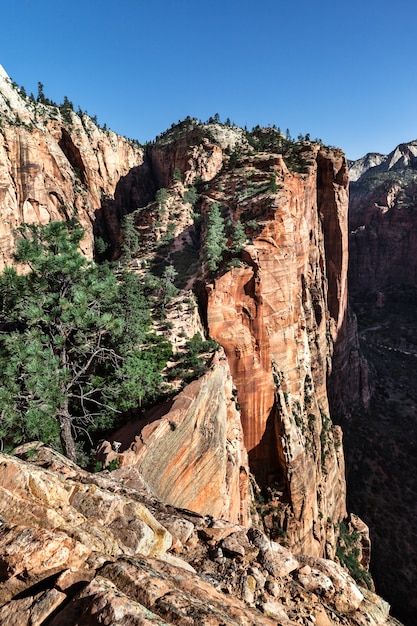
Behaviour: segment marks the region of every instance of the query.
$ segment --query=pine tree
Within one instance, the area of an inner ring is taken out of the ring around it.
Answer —
[[[13,267],[6,268],[0,280],[0,436],[7,446],[37,438],[61,449],[72,461],[77,459],[76,438],[88,439],[91,432],[113,421],[117,413],[138,405],[145,399],[157,396],[161,383],[161,357],[155,354],[153,337],[147,334],[150,326],[149,308],[143,296],[143,289],[134,275],[126,273],[116,278],[108,265],[99,266],[85,258],[78,250],[83,231],[77,221],[53,222],[47,225],[23,225],[14,260],[27,269],[21,276]],[[170,351],[166,342],[159,351],[164,356]]]
[[[123,216],[121,227],[122,238],[121,250],[124,261],[129,264],[134,256],[138,253],[140,248],[138,232],[135,227],[133,214]]]
[[[158,214],[160,218],[166,215],[167,209],[166,211],[166,206],[168,199],[168,193],[166,189],[167,188],[161,188],[157,190],[155,197],[155,201],[157,202],[158,206]]]
[[[42,82],[38,82],[38,87],[37,102],[44,103],[46,102],[46,100],[44,92],[44,84],[43,86]]]
[[[231,251],[237,254],[241,251],[247,240],[245,229],[243,225],[239,219],[234,225],[233,228],[231,237],[232,241],[230,248]]]
[[[207,267],[212,273],[216,270],[221,260],[223,253],[226,248],[227,239],[225,233],[225,228],[224,221],[221,214],[219,205],[214,202],[211,206],[207,215],[207,225],[205,242],[203,250],[204,259],[207,265]]]

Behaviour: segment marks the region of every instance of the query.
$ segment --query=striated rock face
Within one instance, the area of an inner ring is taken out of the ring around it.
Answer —
[[[185,241],[196,241],[199,233],[192,221],[190,204],[185,201],[185,183],[190,184],[199,179],[202,190],[197,208],[203,221],[200,244],[200,264],[205,243],[205,218],[214,200],[232,222],[242,221],[249,239],[243,249],[238,266],[231,269],[223,267],[213,280],[202,275],[206,288],[200,291],[200,306],[210,334],[224,348],[237,394],[245,446],[249,454],[250,468],[261,487],[273,490],[275,503],[268,523],[284,532],[291,546],[318,555],[334,556],[336,526],[346,515],[344,465],[341,429],[333,425],[330,415],[328,397],[338,385],[331,377],[334,343],[339,342],[349,354],[356,336],[347,314],[347,165],[343,152],[306,144],[302,149],[303,172],[299,173],[285,163],[282,155],[271,151],[254,154],[240,130],[224,128],[217,140],[212,128],[207,137],[206,129],[189,121],[186,130],[173,131],[161,142],[149,148],[146,159],[155,181],[170,188],[165,211],[175,218],[176,229],[171,251],[162,249],[167,262],[176,263]],[[191,474],[182,464],[187,462],[193,469],[201,465],[193,460],[201,455],[194,442],[186,456],[169,443],[181,435],[170,428],[168,413],[159,427],[149,425],[141,433],[147,445],[140,445],[138,434],[144,425],[136,424],[137,431],[124,443],[123,462],[138,464],[162,497],[185,506],[201,512],[201,504],[188,485]],[[155,210],[152,206],[139,212],[136,224],[143,237],[152,230],[149,218]],[[203,388],[202,412],[218,410],[208,402],[209,391]],[[362,366],[352,357],[348,373],[360,377]],[[352,396],[367,386],[365,375],[361,383],[352,379]],[[229,514],[233,510],[222,502],[215,514]],[[242,492],[236,473],[231,494]],[[224,463],[225,445],[223,440],[219,467]],[[237,502],[232,513],[234,520],[242,504]],[[182,182],[171,183],[176,169]],[[213,504],[211,498],[205,498],[206,512]],[[183,468],[172,481],[174,466]],[[219,447],[215,438],[209,450]],[[167,476],[168,480],[158,481],[157,475]],[[200,269],[198,265],[193,279],[198,278]],[[164,459],[164,468],[154,459]],[[110,444],[105,452],[110,460]]]
[[[247,525],[250,519],[249,470],[246,450],[243,443],[243,435],[239,412],[236,407],[235,389],[225,357],[216,354],[207,374],[186,386],[184,390],[175,397],[174,401],[145,417],[142,423],[134,422],[113,435],[122,445],[119,452],[114,452],[110,443],[106,441],[99,451],[99,458],[105,459],[106,464],[117,458],[122,466],[134,465],[152,489],[163,501],[178,507],[188,508],[200,514],[206,514]]]
[[[309,167],[304,175],[290,172],[279,155],[239,160],[241,178],[249,171],[261,182],[273,172],[281,189],[267,198],[260,196],[245,203],[237,203],[234,216],[243,220],[247,210],[257,214],[260,228],[251,245],[244,247],[244,267],[233,269],[218,278],[207,288],[207,315],[210,334],[223,345],[229,361],[242,412],[242,423],[252,470],[260,483],[272,486],[280,491],[282,504],[289,503],[284,524],[292,545],[314,554],[323,554],[326,543],[331,546],[334,539],[324,520],[329,518],[336,522],[345,517],[344,465],[340,430],[332,426],[329,416],[327,378],[330,373],[333,344],[344,322],[347,304],[347,172],[344,155],[339,151],[328,151],[313,147],[304,152]]]
[[[117,457],[122,467],[110,477],[91,476],[39,447],[35,466],[5,456],[0,492],[4,511],[12,510],[2,529],[5,560],[0,562],[4,594],[0,614],[23,625],[26,616],[43,610],[36,623],[97,623],[99,608],[108,623],[292,624],[313,616],[317,623],[372,624],[368,609],[375,601],[323,557],[334,558],[339,524],[346,516],[342,430],[332,422],[328,403],[337,389],[333,348],[340,345],[339,354],[351,353],[356,334],[347,312],[347,168],[343,152],[305,143],[293,161],[272,148],[253,150],[244,130],[213,124],[204,127],[191,120],[144,151],[108,131],[100,131],[87,116],[23,99],[2,71],[0,78],[0,204],[5,217],[1,233],[3,265],[10,262],[14,228],[24,220],[45,222],[77,215],[86,230],[84,253],[92,255],[93,234],[111,242],[113,258],[119,253],[121,217],[131,212],[141,239],[141,258],[150,267],[172,264],[180,275],[179,286],[199,292],[202,321],[223,349],[204,376],[187,386],[168,406],[160,407],[101,448],[106,463]],[[220,203],[225,224],[230,219],[228,246],[218,271],[211,275],[206,268],[207,215],[213,202]],[[247,238],[238,254],[232,251],[233,228],[240,219]],[[253,509],[248,480],[250,470],[260,485],[258,489],[258,517]],[[253,521],[287,544],[270,543],[257,528],[247,529]],[[14,546],[21,544],[30,556],[22,572]],[[352,359],[348,374],[358,376],[362,366]],[[156,200],[155,192],[166,187],[167,200]],[[390,623],[384,606],[378,624]],[[351,395],[363,388],[353,380]],[[35,560],[46,551],[41,566]],[[168,503],[161,506],[154,494]],[[25,448],[17,453],[27,459]]]
[[[58,107],[41,104],[21,95],[0,65],[0,208],[2,217],[0,229],[0,269],[11,262],[11,257],[14,247],[14,230],[23,222],[47,223],[52,220],[67,219],[75,214],[87,232],[82,249],[90,258],[94,251],[93,226],[98,234],[104,233],[108,230],[102,210],[103,198],[112,199],[121,176],[126,176],[133,167],[141,164],[143,160],[143,149],[110,131],[101,130],[87,115],[79,115],[67,110],[64,114]]]
[[[159,219],[155,203],[135,214],[136,225],[145,243],[144,250],[151,266],[155,253],[181,271],[188,247],[200,254],[200,262],[188,277],[188,287],[199,278],[200,308],[210,336],[220,343],[227,357],[241,415],[244,443],[249,455],[249,466],[261,488],[266,490],[274,503],[265,523],[285,534],[290,546],[317,555],[334,557],[338,523],[346,516],[343,448],[341,428],[333,425],[328,404],[343,408],[341,377],[334,367],[334,346],[340,374],[350,376],[348,399],[367,400],[367,371],[358,349],[355,323],[347,308],[347,221],[348,187],[347,164],[343,152],[309,144],[301,146],[301,171],[272,148],[255,154],[241,130],[212,125],[209,130],[191,121],[173,130],[148,150],[145,162],[158,186],[166,185],[169,191],[161,223],[163,229],[175,222],[172,246],[157,248],[160,236],[151,221]],[[225,220],[244,224],[247,240],[233,268],[224,264],[212,279],[203,266],[207,215],[213,202],[220,204]],[[168,422],[158,430],[145,426],[152,436],[143,448],[135,437],[145,425],[136,424],[137,431],[124,444],[123,463],[139,463],[156,489],[158,481],[149,477],[165,471],[172,476],[170,467],[184,461],[171,446],[163,442],[162,431],[168,442],[179,435],[170,431]],[[178,505],[177,493],[189,498],[187,507],[202,510],[189,484],[190,471],[175,474],[177,481],[160,481],[159,494]],[[185,198],[189,184],[197,184],[200,195],[194,207]],[[154,470],[154,456],[163,458],[166,469]],[[201,226],[193,224],[193,210],[201,215]]]
[[[147,624],[175,625],[222,624],[227,626],[272,625],[293,626],[300,623],[337,624],[348,626],[393,626],[388,605],[372,593],[360,590],[339,566],[324,559],[294,555],[287,549],[269,541],[260,531],[180,510],[163,504],[154,497],[138,475],[135,486],[126,486],[126,468],[117,469],[115,478],[107,473],[89,474],[40,444],[29,444],[14,451],[18,456],[0,455],[0,508],[3,516],[0,526],[0,620],[3,626],[113,624],[140,626]]]

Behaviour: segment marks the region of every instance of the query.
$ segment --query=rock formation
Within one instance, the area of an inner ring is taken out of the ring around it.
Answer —
[[[144,163],[159,185],[167,185],[168,193],[164,216],[154,203],[134,213],[135,223],[145,243],[140,253],[151,263],[172,222],[172,244],[164,244],[162,261],[179,268],[192,242],[198,241],[196,253],[200,258],[190,282],[199,280],[200,307],[209,333],[224,349],[236,389],[245,445],[249,454],[250,468],[261,487],[274,494],[274,505],[267,522],[285,535],[290,546],[317,555],[334,557],[338,524],[346,517],[344,465],[341,429],[331,422],[328,400],[331,381],[333,348],[338,340],[349,353],[356,334],[347,316],[347,163],[342,152],[308,144],[301,148],[302,159],[300,172],[274,148],[255,153],[243,131],[210,125],[206,127],[191,120],[170,131],[146,152]],[[234,268],[223,267],[213,278],[200,272],[206,234],[203,226],[213,201],[219,203],[232,224],[244,223],[248,239]],[[163,458],[168,469],[175,463],[176,451],[168,458],[169,441],[180,434],[169,434],[168,424],[178,418],[165,414],[162,428],[168,435],[166,441],[155,431],[135,458],[131,451],[139,446],[132,435],[130,450],[122,452],[122,463],[136,463],[152,472],[152,458]],[[164,482],[158,495],[178,504],[176,492],[188,493],[187,483],[182,487]],[[199,198],[194,208],[187,198],[187,189],[198,184]],[[203,223],[200,239],[191,214],[198,210]],[[359,375],[361,368],[350,364],[350,374]],[[352,381],[353,396],[362,386]],[[151,225],[160,217],[157,232]],[[137,424],[138,438],[141,425]]]
[[[362,175],[366,173],[369,169],[374,168],[380,165],[386,161],[388,157],[379,153],[369,153],[361,158],[357,160],[349,162],[349,180],[352,182],[356,182]]]
[[[87,232],[82,250],[92,258],[94,245],[93,229],[99,234],[106,234],[107,228],[103,218],[103,203],[113,198],[120,179],[142,163],[143,151],[138,145],[107,130],[102,130],[85,114],[76,114],[72,111],[34,101],[21,93],[0,65],[0,202],[2,219],[0,229],[0,269],[11,262],[15,241],[15,229],[23,222],[47,223],[52,220],[67,219],[75,215]]]
[[[176,286],[196,293],[201,319],[181,324],[178,318],[165,333],[174,343],[174,358],[182,354],[185,342],[199,326],[221,345],[217,354],[207,355],[206,373],[185,387],[171,402],[152,410],[102,444],[100,454],[106,466],[117,458],[120,468],[112,476],[88,474],[40,445],[15,451],[15,457],[2,456],[0,490],[4,522],[1,528],[2,624],[24,623],[28,612],[35,623],[98,623],[98,611],[102,610],[108,623],[215,624],[292,624],[313,615],[317,624],[391,624],[387,605],[368,590],[360,590],[332,558],[347,563],[354,536],[363,574],[369,560],[369,539],[365,524],[350,525],[348,544],[339,539],[347,519],[342,430],[332,422],[331,408],[342,404],[341,383],[334,366],[340,362],[351,377],[349,400],[366,397],[367,382],[347,299],[347,163],[342,151],[307,142],[287,146],[274,128],[250,134],[238,128],[187,120],[171,129],[145,149],[96,126],[88,116],[25,97],[0,70],[0,209],[2,213],[2,266],[11,262],[15,229],[21,222],[67,219],[75,214],[87,231],[82,250],[91,257],[95,236],[103,239],[113,260],[119,258],[122,243],[121,220],[128,213],[140,239],[140,258],[131,259],[131,270],[160,272],[169,264],[177,271]],[[215,202],[219,205],[228,240],[216,270],[210,271],[207,264],[208,216]],[[237,244],[233,237],[240,223],[246,240]],[[19,556],[18,545],[23,546],[27,557]]]
[[[347,186],[346,165],[342,153],[331,153],[315,148],[305,152],[305,158],[309,160],[308,173],[301,176],[290,171],[280,157],[259,158],[249,157],[240,161],[239,182],[249,175],[258,178],[260,186],[273,171],[282,190],[268,199],[270,205],[260,213],[265,197],[251,198],[250,211],[259,213],[260,231],[244,252],[244,266],[230,270],[208,286],[207,309],[209,333],[225,347],[242,411],[242,423],[252,470],[260,483],[279,486],[283,492],[282,500],[290,504],[293,517],[288,522],[289,534],[297,547],[321,555],[327,539],[325,525],[320,523],[319,510],[323,507],[323,519],[330,518],[336,523],[345,517],[343,455],[339,454],[340,433],[331,430],[327,400],[326,369],[330,364],[332,338],[336,337],[346,311],[347,222]],[[241,202],[235,208],[234,218],[244,220],[249,203]],[[226,185],[226,173],[220,183]]]
[[[166,506],[154,497],[136,470],[124,467],[114,473],[90,474],[42,445],[28,444],[15,450],[15,456],[0,454],[0,509],[2,513],[0,528],[0,621],[4,626],[104,624],[177,624],[273,625],[292,626],[314,619],[319,625],[340,624],[347,626],[395,626],[388,614],[388,605],[373,593],[359,590],[350,577],[333,562],[318,558],[294,555],[282,546],[270,542],[260,531]]]
[[[114,439],[122,444],[120,451],[114,452],[109,442],[104,443],[99,451],[98,458],[104,458],[107,464],[117,458],[122,467],[133,465],[163,501],[178,507],[188,508],[200,514],[207,514],[245,525],[250,523],[249,469],[246,449],[244,445],[240,415],[236,407],[235,390],[225,356],[214,355],[208,374],[189,384],[168,404],[148,413],[142,423],[135,422],[114,433]]]
[[[347,179],[345,158],[341,152],[310,147],[304,152],[308,173],[301,175],[290,171],[279,154],[243,155],[233,173],[226,166],[229,157],[223,153],[223,170],[216,156],[221,148],[203,139],[195,149],[195,135],[203,129],[196,127],[180,139],[152,149],[145,159],[156,162],[160,182],[168,185],[175,168],[185,167],[180,176],[193,183],[197,174],[206,182],[201,213],[208,211],[213,198],[227,207],[234,220],[248,221],[247,213],[256,214],[259,231],[244,248],[241,266],[222,273],[214,282],[208,281],[202,304],[210,335],[223,346],[228,360],[241,414],[245,445],[249,453],[251,469],[259,483],[281,493],[274,523],[279,524],[293,545],[313,553],[334,555],[334,527],[346,516],[343,455],[340,430],[331,424],[327,396],[327,378],[330,374],[333,343],[344,325],[347,305]],[[122,463],[137,463],[141,470],[158,476],[162,470],[159,465],[164,458],[164,472],[177,465],[177,447],[190,444],[185,432],[179,444],[180,432],[169,433],[169,423],[177,420],[175,407],[164,418],[165,439],[156,430],[151,439],[143,432],[146,443],[137,455],[138,442],[132,443],[131,450],[120,455]],[[180,487],[171,480],[162,480],[159,496],[178,505],[177,491],[185,498],[188,493],[187,480]],[[244,199],[245,190],[251,178],[261,192]],[[176,219],[178,242],[191,224]],[[272,173],[281,188],[273,195],[267,186]],[[234,145],[247,147],[239,133]],[[219,510],[210,508],[206,499],[206,512],[219,515]],[[190,497],[188,508],[198,507],[195,497]],[[187,206],[180,204],[183,210],[181,219],[186,220]],[[139,218],[147,223],[146,211],[141,210]],[[180,203],[182,191],[176,185],[175,192]],[[173,436],[177,442],[176,447],[169,444]],[[206,411],[205,400],[198,411]],[[247,470],[243,464],[243,476],[246,481]],[[226,442],[223,442],[223,457],[226,453]],[[154,468],[154,458],[161,459]]]

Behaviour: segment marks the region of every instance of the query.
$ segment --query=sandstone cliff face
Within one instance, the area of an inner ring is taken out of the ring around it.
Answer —
[[[0,269],[11,262],[15,241],[14,230],[23,222],[47,223],[52,220],[67,219],[75,214],[87,232],[83,244],[83,251],[91,258],[94,246],[93,227],[101,234],[106,232],[107,227],[102,217],[102,203],[104,198],[112,199],[121,176],[126,176],[133,167],[141,164],[143,159],[143,149],[110,131],[103,131],[86,115],[78,115],[68,110],[65,115],[56,107],[38,103],[21,96],[0,65],[0,208],[2,217],[0,229]]]
[[[355,325],[347,314],[347,164],[342,151],[325,149],[315,145],[305,145],[302,151],[303,172],[299,173],[275,151],[255,153],[242,134],[227,128],[219,140],[200,126],[190,122],[187,127],[174,131],[161,143],[149,148],[146,158],[155,181],[169,188],[166,223],[175,215],[172,247],[163,246],[165,262],[176,263],[187,242],[198,239],[198,230],[192,219],[192,211],[199,210],[203,223],[200,245],[200,261],[190,279],[206,280],[205,294],[200,290],[201,309],[210,335],[222,345],[227,357],[239,404],[245,445],[249,454],[250,468],[259,484],[273,494],[274,504],[265,522],[284,533],[290,546],[313,554],[334,556],[336,526],[346,515],[344,465],[341,429],[332,423],[328,402],[329,394],[340,399],[337,374],[332,377],[334,344],[338,344],[338,354],[350,356],[342,368],[352,376],[350,396],[367,395],[366,370],[357,350]],[[200,273],[205,239],[204,219],[213,201],[219,203],[232,223],[243,222],[248,238],[236,267],[222,269],[212,281]],[[150,215],[156,215],[155,206],[138,212],[136,224],[143,237],[158,238],[151,226]],[[194,208],[186,200],[187,185],[195,184],[199,180],[200,199]],[[158,439],[161,456],[166,455],[162,439]],[[180,172],[181,181],[173,182],[175,168]],[[148,245],[150,263],[156,248]],[[145,448],[140,454],[146,458]]]
[[[250,468],[260,485],[274,492],[275,505],[268,523],[281,529],[290,545],[313,554],[334,556],[336,525],[346,516],[344,466],[341,430],[331,422],[328,400],[334,342],[349,343],[355,335],[346,331],[350,323],[347,317],[347,166],[343,152],[306,145],[303,152],[304,173],[298,173],[288,168],[281,155],[271,151],[255,154],[240,131],[234,134],[229,128],[218,141],[202,127],[190,123],[184,132],[150,148],[146,156],[154,180],[170,189],[166,223],[175,215],[172,248],[163,247],[166,263],[175,263],[188,238],[195,240],[198,234],[191,217],[193,207],[185,201],[187,186],[200,180],[201,191],[198,208],[203,220],[200,253],[205,241],[204,219],[213,201],[219,202],[234,224],[239,219],[245,226],[248,238],[237,267],[222,272],[213,280],[206,280],[205,295],[201,295],[201,305],[210,335],[222,345],[227,357],[241,413],[244,441],[249,454]],[[164,438],[155,437],[151,446],[141,449],[139,464],[152,467],[152,457],[160,455],[169,468],[178,460],[174,450],[168,460]],[[149,217],[157,210],[151,205],[138,213],[137,226],[144,238],[147,232],[157,239]],[[178,491],[188,492],[185,479],[182,487],[170,486],[170,499]],[[180,173],[181,182],[171,180],[176,168]],[[126,462],[136,462],[129,452],[123,452]],[[193,277],[198,278],[201,270],[198,264]],[[270,187],[271,176],[275,182],[274,191]],[[359,369],[351,366],[351,371],[356,375]],[[232,149],[237,158],[232,165]]]
[[[283,547],[269,542],[261,532],[177,509],[163,504],[154,497],[137,472],[131,468],[122,468],[114,473],[89,474],[59,455],[38,444],[30,444],[15,450],[16,456],[0,454],[0,619],[3,626],[113,624],[140,626],[147,624],[182,625],[205,624],[287,626],[314,621],[322,626],[337,624],[348,626],[394,626],[388,614],[389,607],[375,594],[358,589],[351,578],[333,562],[324,559],[294,555]]]
[[[9,262],[13,244],[12,229],[24,220],[46,221],[71,217],[75,205],[80,222],[86,227],[85,253],[92,254],[93,232],[106,237],[117,256],[122,216],[132,212],[142,243],[141,256],[149,263],[171,263],[187,276],[181,286],[189,288],[199,281],[200,309],[209,333],[222,345],[229,363],[217,361],[210,372],[182,392],[170,409],[157,420],[137,423],[135,436],[116,454],[109,444],[102,449],[108,463],[115,455],[123,465],[119,480],[138,481],[132,466],[138,466],[157,495],[176,505],[249,525],[248,477],[250,468],[269,500],[268,507],[258,507],[264,526],[298,552],[306,552],[319,561],[303,562],[305,587],[317,589],[311,581],[320,570],[333,598],[335,586],[320,557],[334,557],[339,522],[346,516],[342,431],[332,423],[329,408],[334,343],[352,335],[347,332],[347,229],[346,225],[347,191],[346,161],[342,152],[307,144],[300,148],[302,168],[272,150],[254,152],[243,130],[215,125],[204,127],[191,121],[175,137],[175,130],[145,152],[109,132],[99,131],[91,120],[36,103],[25,102],[2,73],[0,85],[2,111],[0,192],[6,220],[3,237],[3,264]],[[202,252],[206,240],[205,219],[213,201],[219,202],[232,225],[241,219],[248,237],[238,259],[228,265],[223,264],[215,277],[207,275]],[[258,589],[257,572],[245,588],[248,601],[252,603]],[[169,197],[164,206],[154,198],[155,191],[166,186]],[[353,590],[349,612],[363,602]],[[100,596],[110,586],[100,579],[95,589]],[[200,199],[189,200],[189,185],[195,185]],[[88,540],[97,548],[106,542],[98,532],[98,539]],[[105,533],[111,545],[117,540]]]
[[[306,173],[302,175],[289,171],[280,156],[241,159],[238,177],[252,176],[262,183],[273,172],[281,189],[270,197],[260,195],[249,202],[237,202],[233,208],[235,218],[243,219],[249,210],[257,215],[260,231],[244,252],[244,266],[225,273],[208,286],[207,316],[210,334],[222,344],[227,354],[242,410],[242,423],[252,470],[261,484],[267,484],[281,493],[280,500],[286,513],[277,512],[293,546],[313,554],[321,554],[334,543],[334,528],[326,523],[327,518],[336,523],[346,516],[345,501],[344,466],[340,430],[332,425],[329,415],[327,377],[331,371],[332,347],[346,315],[347,293],[347,173],[343,154],[313,147],[305,151]]]
[[[122,466],[134,465],[154,491],[164,502],[179,507],[188,508],[200,514],[207,514],[245,525],[250,525],[249,465],[244,445],[240,414],[236,407],[235,389],[225,357],[217,354],[213,357],[210,369],[204,376],[191,383],[170,403],[144,418],[143,424],[136,422],[123,428],[114,434],[114,439],[123,444],[119,452],[113,452],[110,443],[104,443],[98,455],[108,463],[117,458]]]

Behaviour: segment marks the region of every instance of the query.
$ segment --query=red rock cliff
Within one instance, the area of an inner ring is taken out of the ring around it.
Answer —
[[[188,237],[194,238],[190,204],[183,200],[185,185],[200,181],[200,199],[196,207],[202,218],[201,247],[205,245],[205,217],[214,201],[221,205],[223,215],[233,223],[242,222],[248,238],[238,261],[227,268],[224,263],[212,280],[200,273],[206,286],[201,305],[210,335],[224,348],[237,392],[245,443],[249,454],[250,466],[259,484],[271,494],[274,502],[266,523],[284,533],[292,548],[314,554],[335,556],[335,525],[346,516],[344,463],[341,430],[331,422],[329,396],[338,385],[337,375],[332,379],[334,345],[337,340],[349,351],[355,332],[347,316],[347,229],[348,181],[346,160],[342,152],[307,143],[299,147],[301,161],[296,165],[273,150],[255,152],[240,130],[212,125],[207,129],[190,122],[187,129],[175,129],[149,150],[146,160],[156,182],[169,188],[169,211],[175,211],[176,228],[171,252],[164,249],[167,261],[174,262]],[[140,211],[138,227],[151,231],[148,212]],[[176,168],[180,172],[181,182],[172,183]],[[352,366],[348,371],[356,376],[358,370]],[[359,385],[353,384],[353,394]],[[173,493],[180,490],[175,484]]]
[[[1,132],[0,137],[0,203],[4,219],[1,234],[2,264],[9,263],[13,246],[13,229],[23,221],[63,219],[77,210],[78,218],[86,228],[85,253],[93,254],[93,221],[97,233],[104,232],[116,247],[120,238],[120,217],[150,202],[157,187],[168,186],[171,196],[168,206],[175,208],[174,250],[179,253],[187,241],[198,238],[198,230],[192,223],[192,205],[184,199],[185,184],[204,183],[198,208],[203,218],[213,200],[221,203],[233,223],[240,218],[249,237],[237,266],[208,281],[203,309],[210,334],[223,346],[237,391],[245,444],[249,453],[251,468],[260,484],[272,491],[277,505],[269,520],[284,530],[292,547],[315,554],[332,553],[334,546],[334,525],[346,515],[343,450],[340,429],[332,425],[328,403],[328,382],[332,369],[333,346],[346,319],[347,223],[347,179],[345,158],[341,152],[307,144],[300,148],[302,167],[295,167],[274,150],[254,152],[242,130],[213,124],[203,128],[191,120],[187,133],[176,136],[175,129],[149,149],[144,160],[142,150],[110,132],[99,130],[87,116],[80,116],[22,98],[2,71],[0,81]],[[215,514],[242,518],[243,502],[233,503],[233,494],[242,493],[238,470],[224,493],[224,503],[213,503]],[[222,455],[216,470],[228,474],[227,453],[230,434],[222,421],[225,435],[221,441]],[[172,496],[189,493],[191,501],[181,499],[181,506],[201,506],[175,477]],[[200,393],[201,407],[193,414],[207,416],[207,399]],[[177,452],[173,447],[171,460],[166,467],[176,466]],[[195,448],[197,466],[203,456],[199,444]],[[141,451],[141,463],[151,471],[151,464]],[[154,227],[152,209],[144,228]],[[236,466],[245,468],[243,450]],[[182,181],[172,184],[178,169]],[[162,489],[166,489],[171,479],[166,477]]]
[[[306,169],[304,174],[292,173],[278,155],[241,158],[234,183],[237,187],[248,176],[260,184],[273,173],[281,188],[274,194],[261,195],[230,205],[236,218],[245,219],[245,212],[255,213],[261,230],[245,248],[242,267],[231,269],[207,286],[207,315],[210,334],[224,347],[238,392],[244,433],[252,470],[260,483],[269,485],[279,493],[283,508],[287,505],[283,522],[292,544],[311,553],[322,553],[327,540],[332,541],[333,526],[327,527],[326,520],[338,521],[346,516],[344,466],[340,429],[333,426],[329,416],[327,379],[331,371],[333,346],[346,314],[347,298],[347,171],[345,158],[341,151],[320,149],[316,146],[305,150]],[[220,179],[220,183],[226,189],[230,181]],[[218,194],[218,201],[226,201]]]
[[[64,114],[58,107],[41,104],[22,96],[0,66],[0,209],[2,217],[0,228],[0,269],[10,262],[15,243],[14,230],[23,222],[35,222],[46,223],[52,220],[65,219],[76,214],[86,232],[83,249],[90,258],[93,253],[93,226],[98,226],[103,232],[109,228],[102,219],[102,201],[113,198],[118,182],[134,167],[142,164],[143,150],[137,145],[111,132],[100,129],[88,115],[79,115],[69,111]],[[98,218],[101,224],[94,224]]]

